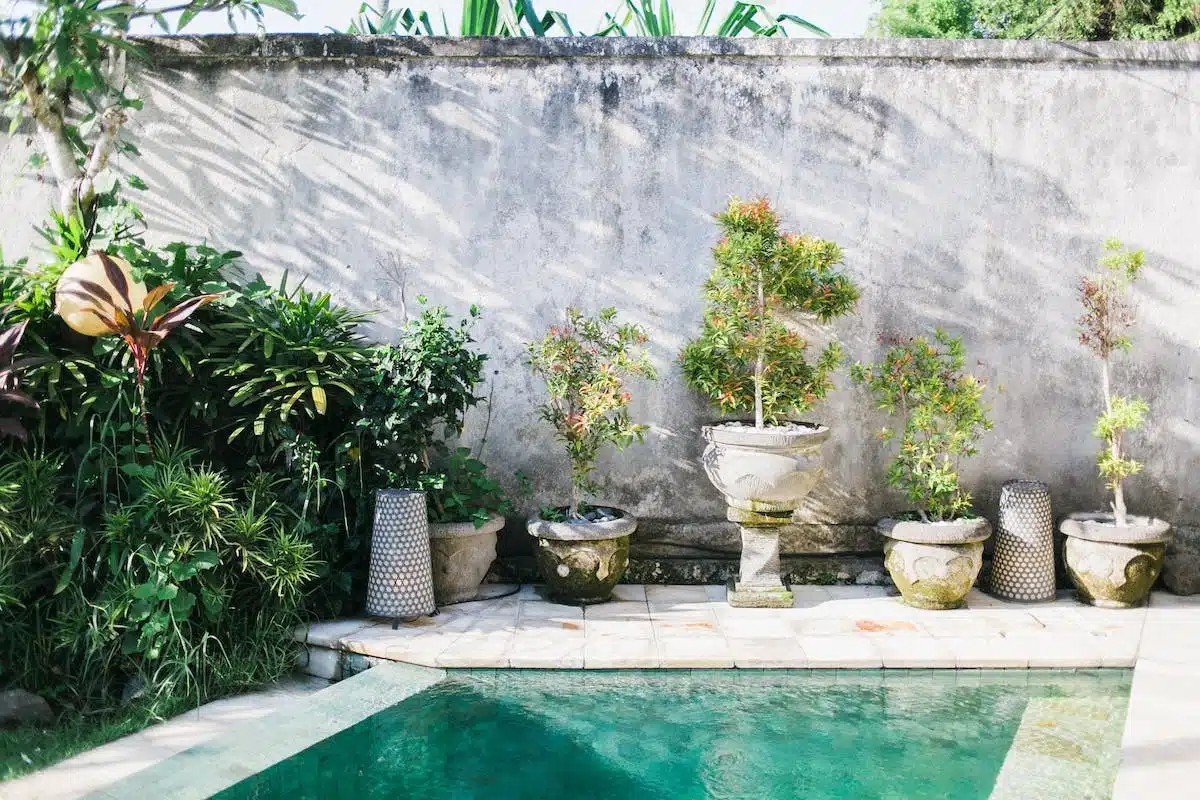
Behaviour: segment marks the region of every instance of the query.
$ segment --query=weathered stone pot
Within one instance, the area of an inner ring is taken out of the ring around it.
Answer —
[[[527,531],[536,538],[535,553],[537,564],[552,599],[571,604],[593,604],[607,601],[628,567],[630,535],[636,531],[638,520],[620,509],[609,509],[621,515],[616,519],[596,522],[584,521],[552,522],[535,515],[527,521]]]
[[[1168,523],[1157,519],[1130,515],[1125,526],[1116,526],[1114,514],[1105,512],[1080,512],[1070,514],[1060,522],[1059,530],[1065,535],[1064,560],[1068,575],[1076,586],[1079,601],[1105,608],[1128,608],[1143,604],[1162,569],[1170,527]]]
[[[429,530],[435,598],[439,605],[472,600],[478,593],[478,588],[496,556],[497,533],[504,525],[504,517],[492,514],[488,521],[478,528],[472,523],[429,523]]]
[[[729,507],[745,511],[773,513],[789,512],[797,508],[822,477],[821,448],[830,433],[827,427],[800,423],[756,429],[749,423],[726,423],[704,426],[701,432],[708,444],[701,458],[708,479],[724,496]]]
[[[885,564],[905,603],[916,608],[936,610],[954,609],[962,606],[982,567],[983,543],[991,534],[991,525],[985,518],[935,522],[901,521],[883,518],[876,527],[884,539]]]

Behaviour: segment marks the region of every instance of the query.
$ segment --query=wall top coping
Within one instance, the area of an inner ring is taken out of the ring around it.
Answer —
[[[310,34],[171,36],[140,37],[156,65],[181,67],[228,62],[365,61],[387,62],[419,58],[452,59],[559,59],[606,58],[629,59],[670,58],[736,58],[809,59],[818,61],[935,62],[978,64],[1078,63],[1152,67],[1200,67],[1200,42],[1066,42],[991,40],[730,38],[709,37],[594,37],[494,38],[368,36]]]

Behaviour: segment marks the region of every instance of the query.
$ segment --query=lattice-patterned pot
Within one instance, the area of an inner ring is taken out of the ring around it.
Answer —
[[[1003,599],[1027,602],[1053,600],[1056,593],[1053,535],[1054,529],[1049,487],[1039,481],[1013,480],[1004,483],[1001,490],[990,586],[991,593]]]
[[[401,490],[381,490],[376,492],[376,505],[369,566],[366,611],[368,615],[398,619],[418,617],[436,612],[431,563],[431,554],[424,492]]]

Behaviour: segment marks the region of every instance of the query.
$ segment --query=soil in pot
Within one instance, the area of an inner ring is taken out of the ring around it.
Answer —
[[[535,554],[539,569],[551,598],[567,604],[593,604],[607,601],[623,576],[628,565],[630,535],[636,530],[637,520],[623,510],[604,507],[592,507],[580,519],[568,521],[547,520],[536,514],[527,522],[527,530],[537,539]]]

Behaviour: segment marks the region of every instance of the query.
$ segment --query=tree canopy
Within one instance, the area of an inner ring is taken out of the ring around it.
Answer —
[[[887,38],[982,38],[1080,40],[1200,40],[1200,0],[882,0],[882,7],[871,23],[869,35]]]

